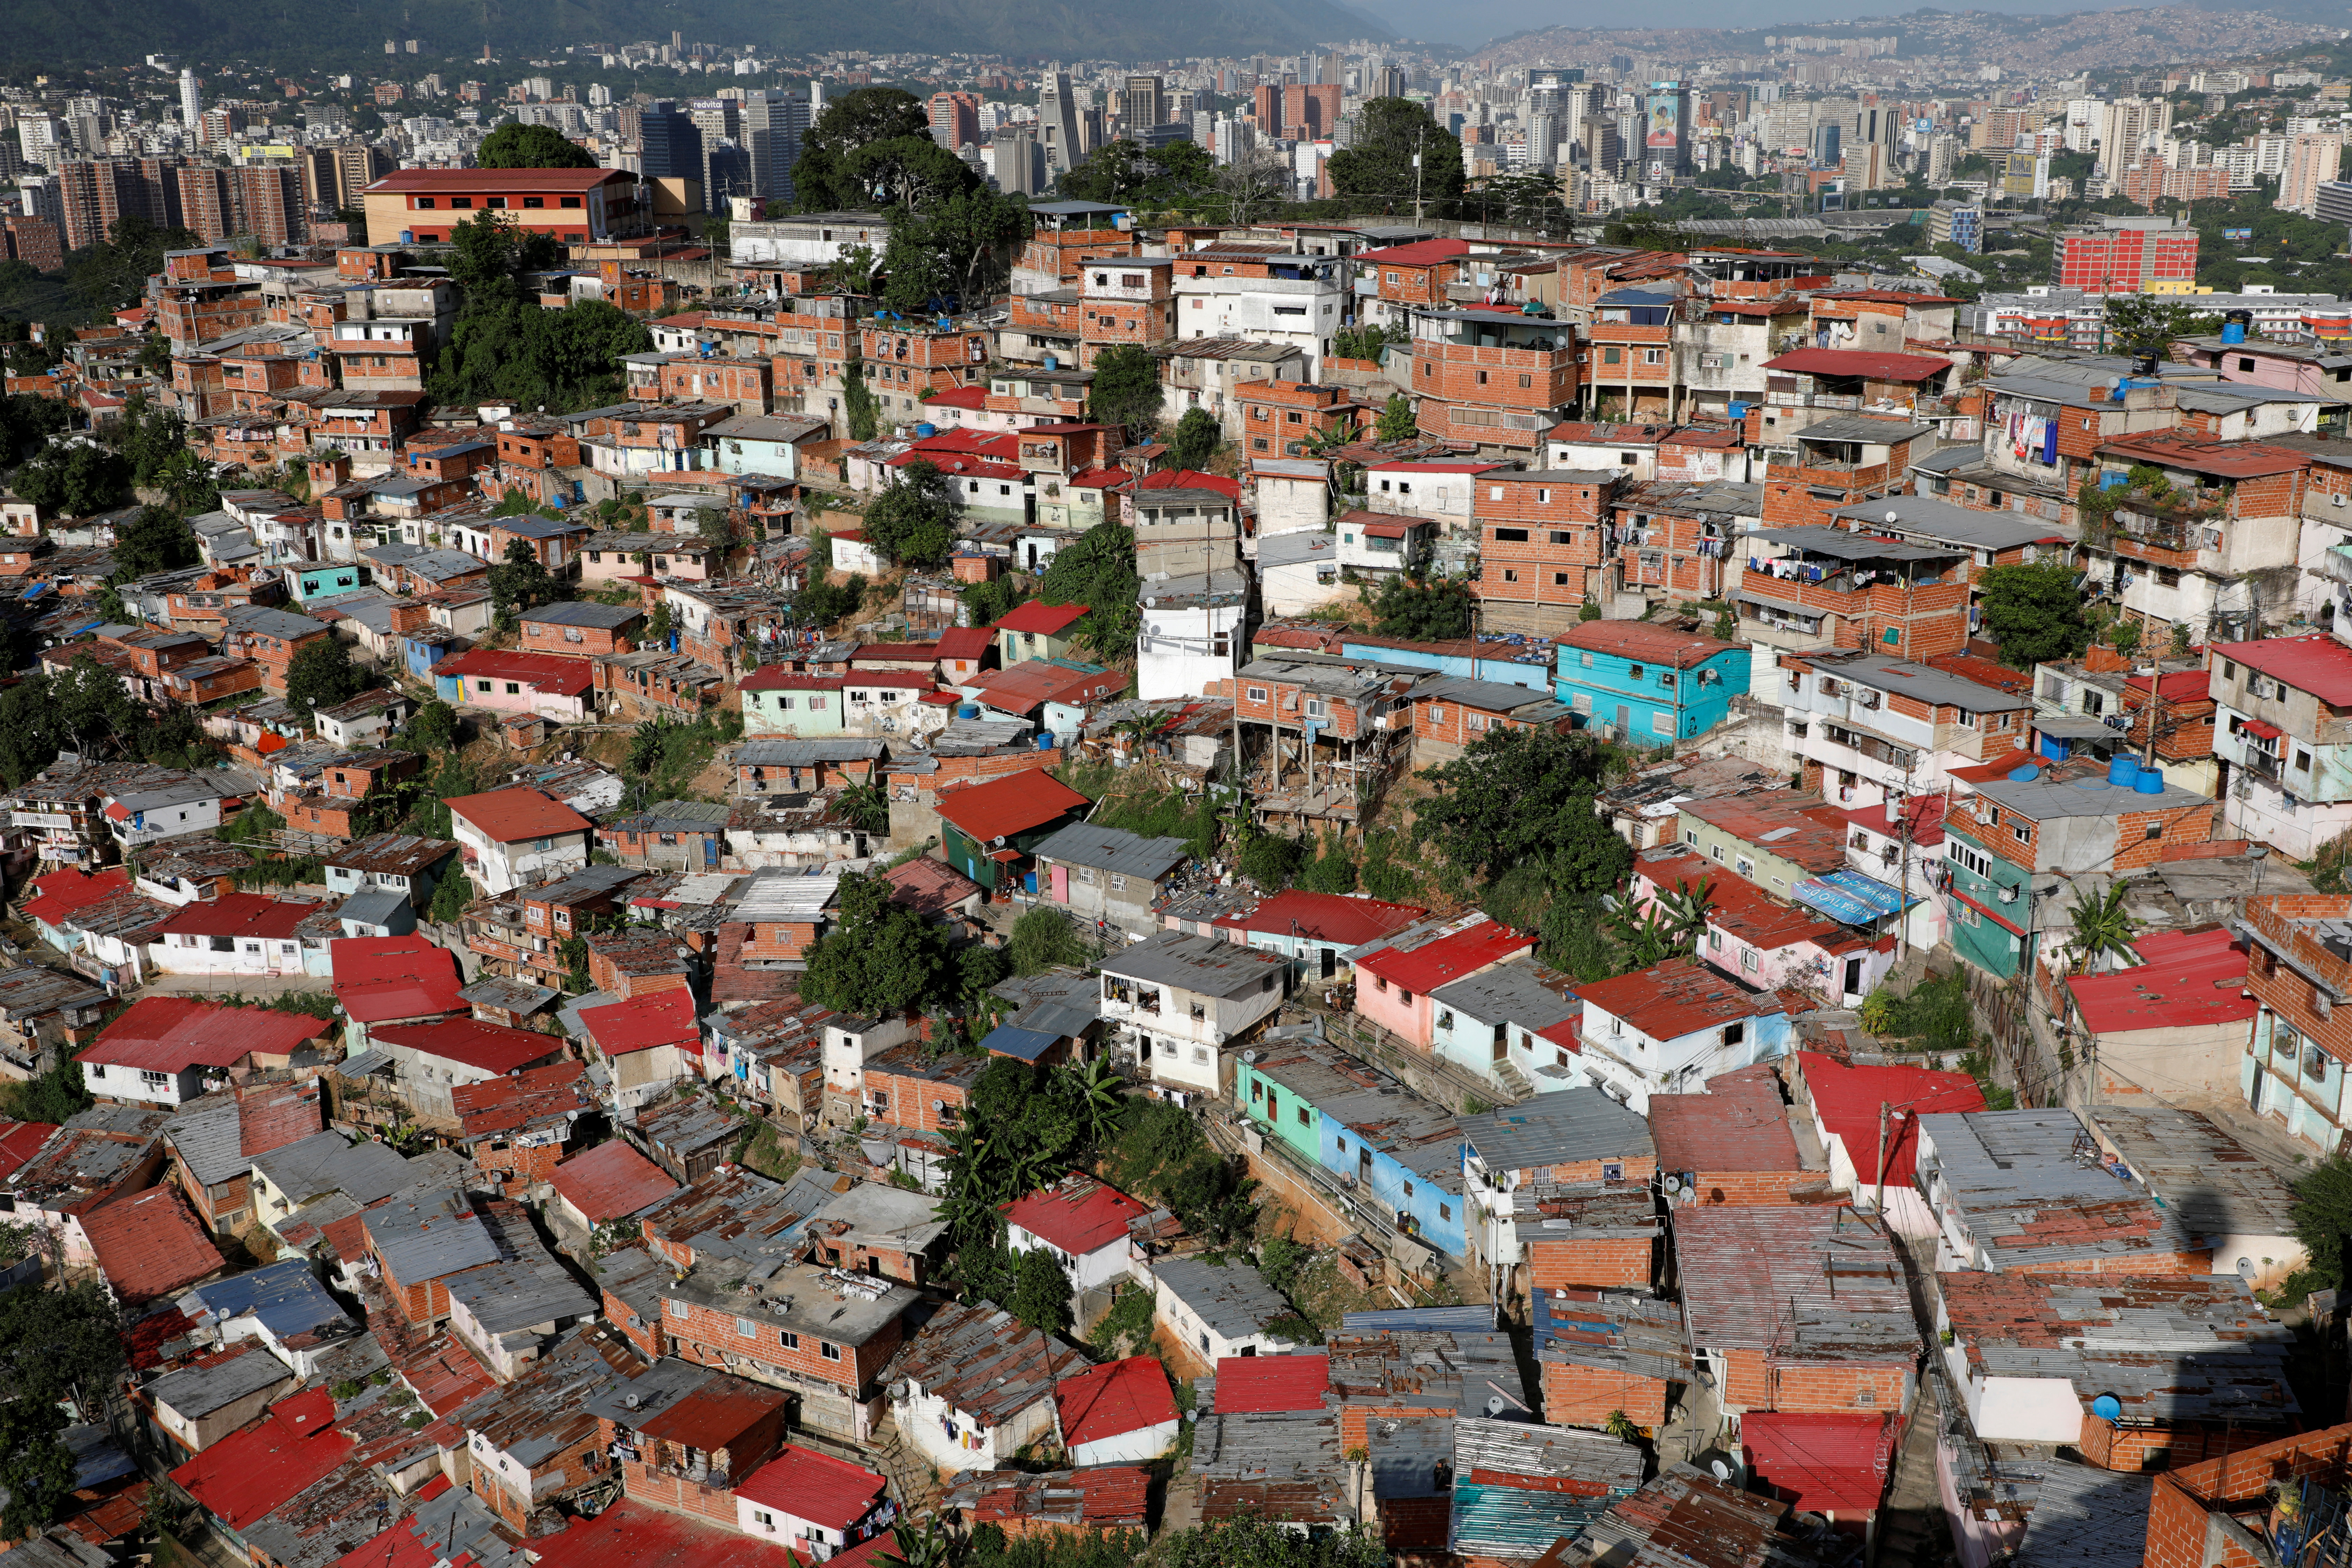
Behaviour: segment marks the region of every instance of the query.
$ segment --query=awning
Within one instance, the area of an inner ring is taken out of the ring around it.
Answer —
[[[2045,735],[2065,740],[2099,739],[2115,735],[2120,732],[2101,720],[2084,715],[2034,717],[2031,721],[2033,728]]]
[[[2021,938],[2026,934],[2023,929],[1990,907],[1954,889],[1949,892],[1953,899]]]
[[[2278,727],[2263,721],[2250,720],[2242,722],[2242,731],[2265,740],[2275,741],[2281,738],[2282,731]]]
[[[1854,870],[1843,869],[1798,883],[1791,890],[1791,896],[1836,921],[1852,926],[1867,926],[1921,900],[1916,898],[1906,900],[1895,887]]]

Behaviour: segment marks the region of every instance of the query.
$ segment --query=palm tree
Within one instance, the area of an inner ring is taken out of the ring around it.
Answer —
[[[1113,1069],[1106,1057],[1097,1056],[1075,1075],[1085,1097],[1082,1111],[1087,1126],[1087,1142],[1098,1150],[1105,1148],[1118,1125],[1124,1103],[1122,1080]]]
[[[942,1528],[938,1514],[926,1517],[919,1528],[910,1523],[899,1524],[893,1529],[894,1552],[885,1555],[882,1561],[901,1563],[906,1568],[949,1568],[954,1543]]]
[[[1679,950],[1686,956],[1696,952],[1705,931],[1707,912],[1712,900],[1712,878],[1704,878],[1696,887],[1658,889],[1653,906],[1663,912],[1664,928]]]
[[[2077,964],[2087,971],[2104,955],[2112,955],[2121,967],[2134,966],[2143,962],[2132,946],[2138,924],[2124,909],[2125,884],[2112,881],[2105,893],[2078,900],[2071,913],[2074,935],[2071,945]]]
[[[871,836],[886,836],[889,831],[889,808],[887,795],[879,786],[869,782],[845,786],[836,796],[837,806],[859,832]]]

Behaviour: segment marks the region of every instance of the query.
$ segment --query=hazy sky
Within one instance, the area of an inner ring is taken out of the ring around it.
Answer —
[[[1551,3],[1548,0],[1455,0],[1444,5],[1413,4],[1407,0],[1352,0],[1357,7],[1382,19],[1399,35],[1473,48],[1501,37],[1539,27],[1685,26],[1775,29],[1811,22],[1889,16],[1895,10],[1884,0],[1843,4],[1838,0],[1657,0],[1634,7],[1587,0]],[[2071,0],[1972,0],[1952,8],[2045,14],[2108,8]]]

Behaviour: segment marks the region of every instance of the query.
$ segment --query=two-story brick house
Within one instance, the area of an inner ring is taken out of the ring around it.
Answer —
[[[2352,648],[2325,634],[2215,645],[2208,650],[2208,694],[2213,705],[2211,748],[2223,772],[2230,833],[2270,845],[2293,859],[2309,859],[2318,847],[2352,827]]]
[[[1475,476],[1473,506],[1479,538],[1479,572],[1472,585],[1486,629],[1554,633],[1574,625],[1584,603],[1601,592],[1612,496],[1620,476],[1617,470],[1496,470]]]
[[[1498,308],[1469,310],[1416,310],[1412,316],[1412,389],[1419,430],[1427,437],[1469,446],[1481,457],[1529,456],[1542,450],[1545,437],[1580,395],[1583,377],[1573,328],[1569,323]]]

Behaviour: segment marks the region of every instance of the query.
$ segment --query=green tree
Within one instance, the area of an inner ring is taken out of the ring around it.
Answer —
[[[1489,730],[1454,760],[1423,774],[1437,792],[1418,809],[1415,828],[1459,867],[1494,875],[1528,859],[1562,867],[1554,883],[1574,892],[1605,892],[1630,867],[1630,848],[1598,818],[1593,804],[1612,752],[1586,731],[1563,734],[1546,728]],[[1617,847],[1612,854],[1599,839]]]
[[[1979,577],[1984,624],[1999,644],[2001,662],[2019,668],[2077,658],[2090,647],[2091,634],[2075,569],[2062,560],[2044,560],[2034,563],[1993,567]]]
[[[155,487],[163,491],[170,506],[184,517],[216,510],[220,502],[217,472],[214,465],[193,451],[185,448],[167,458],[155,477]]]
[[[866,143],[849,152],[843,163],[844,174],[860,195],[859,205],[917,211],[964,195],[981,185],[981,176],[953,153],[940,145],[926,132]]]
[[[58,1517],[74,1489],[76,1464],[72,1452],[59,1438],[67,1424],[65,1412],[59,1405],[18,1399],[0,1404],[0,1485],[8,1499],[0,1513],[0,1538],[18,1542],[39,1532]]]
[[[1359,110],[1354,142],[1333,153],[1326,164],[1334,188],[1342,196],[1362,203],[1377,204],[1383,212],[1413,211],[1418,202],[1433,216],[1451,212],[1465,185],[1460,140],[1437,123],[1423,105],[1399,97],[1369,100]]]
[[[564,137],[551,126],[509,122],[498,127],[483,139],[476,153],[477,167],[488,169],[585,169],[598,166],[594,153]]]
[[[1132,657],[1141,626],[1133,532],[1116,521],[1105,521],[1057,551],[1040,585],[1041,597],[1051,604],[1087,605],[1081,641],[1104,663],[1113,663]]]
[[[938,930],[911,909],[893,901],[894,886],[877,875],[852,873],[842,878],[836,894],[838,917],[835,929],[812,948],[800,989],[804,999],[854,1017],[896,1017],[936,994],[950,970]]]
[[[2309,1262],[2297,1281],[2314,1289],[2341,1289],[2346,1280],[2347,1237],[2352,1237],[2352,1160],[2337,1152],[2294,1184],[2294,1201],[2289,1214],[2294,1234],[2308,1254]]]
[[[119,218],[106,239],[66,257],[66,274],[71,292],[92,313],[102,313],[134,304],[143,297],[148,279],[162,272],[166,251],[191,248],[199,243],[194,232],[184,227],[159,227],[143,216],[133,214]]]
[[[2105,892],[2078,897],[2070,913],[2072,932],[2071,948],[2076,967],[2089,971],[2103,958],[2113,957],[2127,967],[2143,962],[2132,946],[2139,926],[2125,907],[2126,885],[2119,880],[2112,882]]]
[[[1053,1253],[1041,1247],[1023,1253],[1010,1302],[1003,1303],[1015,1318],[1031,1329],[1051,1335],[1066,1334],[1072,1325],[1071,1300],[1072,1289],[1066,1271]]]
[[[1014,973],[1024,976],[1038,974],[1058,966],[1084,966],[1089,956],[1071,921],[1055,908],[1040,905],[1024,913],[1014,924],[1006,948]]]
[[[887,837],[889,831],[888,796],[881,787],[871,782],[844,787],[835,797],[835,809],[861,832],[877,837]]]
[[[89,1283],[56,1290],[30,1282],[0,1294],[0,1400],[49,1405],[79,1395],[92,1403],[99,1402],[124,1365],[121,1314],[100,1287]]]
[[[1377,591],[1365,595],[1380,635],[1412,640],[1430,641],[1465,638],[1471,635],[1474,600],[1466,583],[1447,577],[1427,582],[1393,574],[1383,580]]]
[[[1335,832],[1324,839],[1320,852],[1300,868],[1297,880],[1298,886],[1311,891],[1336,894],[1350,893],[1356,889],[1359,875],[1357,861],[1349,854]]]
[[[530,541],[519,538],[509,542],[502,562],[488,571],[487,584],[499,625],[509,625],[520,615],[564,598],[564,586],[548,571]]]
[[[866,540],[891,563],[927,568],[943,564],[954,544],[961,505],[950,480],[929,459],[919,458],[907,464],[866,507],[864,530]]]
[[[145,506],[132,521],[118,525],[112,552],[116,582],[126,582],[152,574],[194,565],[200,558],[199,544],[192,529],[180,514],[165,507]]]
[[[2219,318],[2199,310],[2189,297],[2137,293],[2120,293],[2107,295],[2103,325],[2111,346],[2117,352],[2171,359],[2175,342],[2220,331]]]
[[[126,402],[122,420],[115,438],[117,447],[131,465],[133,484],[142,487],[154,485],[173,456],[185,449],[186,422],[174,411],[150,409],[143,394],[133,394]]]
[[[401,738],[406,748],[426,757],[447,754],[457,744],[457,719],[456,709],[436,698],[420,706]]]
[[[1126,426],[1130,439],[1149,439],[1156,426],[1163,401],[1159,362],[1146,349],[1131,344],[1119,344],[1104,351],[1096,361],[1089,399],[1090,415],[1097,423]]]
[[[895,87],[861,88],[830,101],[803,139],[802,151],[792,170],[794,198],[801,210],[817,212],[864,208],[871,205],[870,188],[862,186],[850,167],[851,155],[867,145],[929,135],[929,113],[923,102]]]
[[[120,748],[149,721],[147,713],[130,700],[118,676],[86,654],[78,655],[66,671],[48,679],[47,696],[57,724],[78,749],[85,751],[105,747],[110,742]]]
[[[289,709],[307,724],[318,708],[332,707],[369,689],[369,677],[352,663],[348,647],[331,634],[299,648],[288,666],[286,700]]]
[[[91,1108],[95,1101],[85,1087],[83,1070],[79,1061],[66,1060],[27,1081],[0,1086],[0,1110],[18,1121],[60,1124]]]
[[[864,380],[861,361],[853,359],[848,363],[845,374],[843,404],[847,431],[852,441],[866,441],[874,439],[879,432],[879,401]]]
[[[1216,417],[1205,409],[1193,406],[1185,412],[1170,436],[1170,460],[1176,468],[1198,470],[1204,468],[1223,439],[1223,430]]]
[[[1375,435],[1381,442],[1411,440],[1418,434],[1417,418],[1412,403],[1402,392],[1391,394],[1378,418]]]
[[[115,450],[75,438],[51,445],[18,468],[11,484],[17,495],[50,511],[75,517],[89,516],[121,505],[128,496],[131,479],[131,464]]]
[[[1313,1539],[1258,1514],[1244,1514],[1171,1533],[1155,1544],[1154,1557],[1165,1568],[1388,1568],[1390,1558],[1376,1531],[1363,1524]]]

